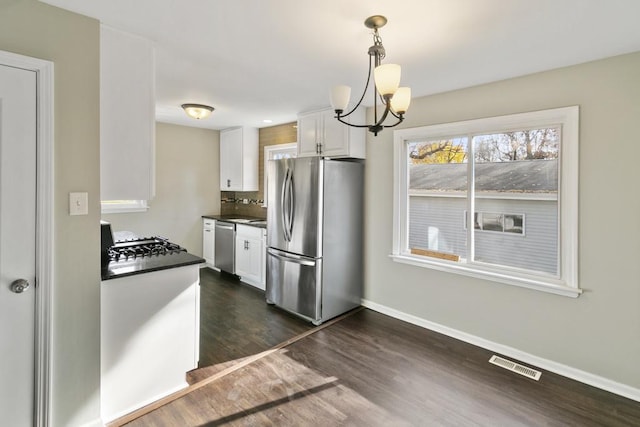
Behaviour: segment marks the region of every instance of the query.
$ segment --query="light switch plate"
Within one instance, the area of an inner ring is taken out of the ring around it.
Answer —
[[[70,192],[69,195],[69,215],[88,215],[88,192]]]

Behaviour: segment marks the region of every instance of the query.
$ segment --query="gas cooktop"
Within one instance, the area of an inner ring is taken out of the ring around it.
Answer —
[[[188,253],[186,249],[159,236],[128,239],[124,240],[116,240],[107,252],[109,261],[102,272],[102,279],[107,280],[132,275],[162,270],[205,262],[202,258]]]
[[[116,241],[114,245],[108,251],[109,256],[111,261],[115,261],[133,259],[142,257],[161,256],[182,252],[186,252],[186,250],[178,245],[169,241],[165,238],[158,236],[154,237],[144,237],[140,238]]]

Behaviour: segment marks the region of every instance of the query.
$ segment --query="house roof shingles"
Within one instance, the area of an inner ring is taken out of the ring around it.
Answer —
[[[475,191],[498,192],[556,193],[558,186],[558,168],[556,159],[549,160],[530,160],[499,162],[475,163]],[[410,166],[410,189],[447,192],[454,191],[467,191],[467,163],[448,163],[446,164],[423,164]]]

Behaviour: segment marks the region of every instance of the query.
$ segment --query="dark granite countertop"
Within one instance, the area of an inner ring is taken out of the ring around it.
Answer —
[[[212,219],[222,221],[236,222],[232,220],[241,220],[235,223],[239,224],[247,225],[266,229],[266,218],[261,218],[242,215],[203,215],[202,218]],[[255,221],[257,222],[250,222]]]
[[[114,261],[109,262],[106,270],[102,270],[102,281],[140,274],[174,268],[195,264],[204,263],[206,260],[187,252],[178,252],[170,254],[140,257],[133,259]]]

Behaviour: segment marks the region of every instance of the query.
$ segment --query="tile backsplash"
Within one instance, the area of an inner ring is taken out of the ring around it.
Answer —
[[[259,192],[227,192],[221,191],[221,215],[238,215],[255,217],[260,218],[266,218],[267,213],[266,208],[262,207],[263,201]]]

